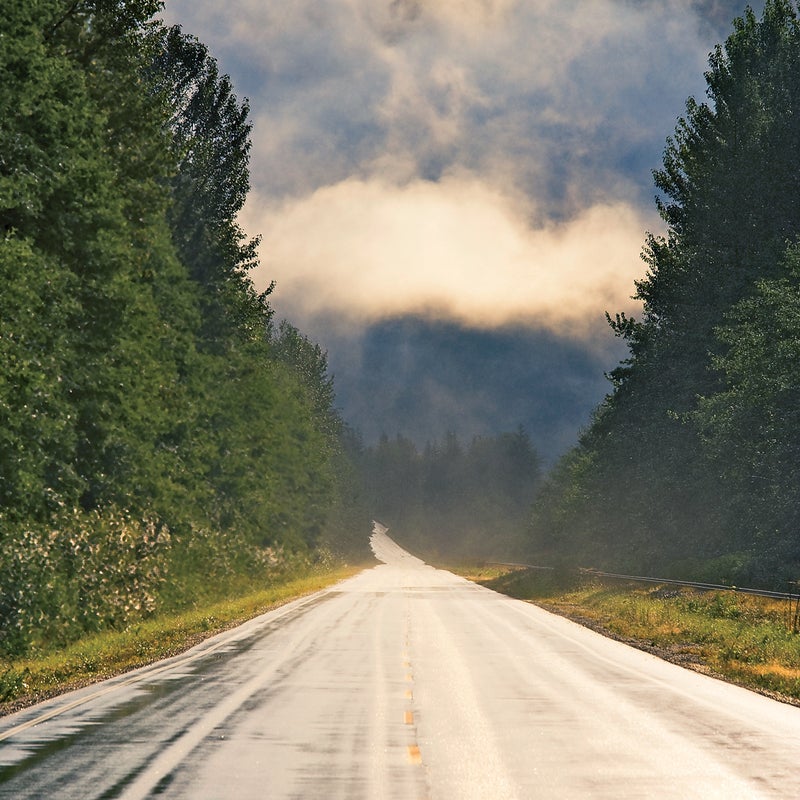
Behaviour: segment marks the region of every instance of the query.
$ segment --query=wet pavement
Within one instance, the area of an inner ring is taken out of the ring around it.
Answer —
[[[285,798],[488,798],[800,798],[800,710],[689,671],[600,636],[528,604],[503,597],[443,571],[433,569],[401,550],[379,528],[372,541],[382,564],[328,590],[294,602],[206,642],[184,655],[0,719],[0,798],[130,799],[159,797],[198,800]]]

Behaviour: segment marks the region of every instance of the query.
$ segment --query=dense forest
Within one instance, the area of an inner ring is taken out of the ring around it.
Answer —
[[[620,314],[609,320],[615,334],[627,342],[630,357],[611,373],[612,390],[573,449],[547,479],[534,509],[530,551],[534,558],[602,567],[783,585],[800,574],[800,495],[798,489],[800,458],[800,70],[800,25],[792,2],[768,0],[760,19],[750,10],[735,21],[732,35],[710,55],[705,103],[690,98],[655,174],[659,208],[667,234],[647,237],[643,254],[648,271],[635,287],[644,309],[639,320]]]
[[[760,19],[748,10],[709,61],[707,102],[690,99],[654,177],[666,234],[647,236],[643,254],[648,271],[634,288],[644,310],[638,319],[618,314],[608,321],[629,348],[629,358],[610,374],[612,389],[575,446],[547,476],[525,430],[460,441],[453,433],[420,449],[401,434],[366,447],[339,417],[325,352],[288,322],[274,320],[269,291],[259,295],[249,278],[258,245],[236,223],[249,188],[250,111],[201,41],[157,21],[158,0],[46,0],[11,5],[0,20],[0,473],[0,653],[13,656],[68,642],[87,632],[124,626],[156,611],[182,608],[241,591],[337,556],[364,555],[371,516],[387,524],[403,545],[438,560],[501,558],[777,584],[800,573],[798,473],[800,436],[800,26],[792,2],[769,0]]]
[[[378,519],[390,527],[390,535],[413,552],[438,562],[495,558],[520,559],[526,551],[526,526],[532,502],[541,479],[540,459],[525,430],[521,428],[515,432],[476,437],[464,445],[454,433],[447,433],[441,441],[430,442],[421,450],[409,439],[401,435],[391,439],[384,435],[374,447],[351,448],[363,490],[363,501]]]
[[[256,293],[247,274],[256,261],[256,241],[247,238],[235,220],[249,189],[250,112],[199,40],[153,20],[160,4],[152,0],[47,0],[9,4],[0,20],[0,484],[0,650],[10,655],[70,640],[84,632],[125,624],[159,608],[179,608],[307,565],[331,547],[348,548],[337,535],[357,509],[351,502],[353,472],[342,465],[341,430],[324,352],[288,323],[275,324],[267,295]]]

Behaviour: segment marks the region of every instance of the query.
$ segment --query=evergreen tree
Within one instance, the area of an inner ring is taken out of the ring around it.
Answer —
[[[174,240],[179,254],[194,280],[203,288],[203,335],[206,347],[223,354],[236,338],[262,339],[271,318],[267,297],[271,290],[259,295],[254,289],[248,273],[257,263],[257,239],[248,239],[236,220],[249,192],[250,121],[248,101],[238,101],[228,75],[220,75],[217,63],[202,43],[176,26],[159,32],[159,48],[153,64],[151,78],[172,111],[169,127],[172,137],[172,151],[179,165],[172,181],[172,202],[169,215]]]
[[[711,55],[707,78],[708,102],[687,101],[687,112],[666,147],[663,168],[655,172],[656,185],[663,194],[658,207],[668,228],[665,237],[649,236],[643,254],[649,273],[636,284],[636,297],[644,302],[641,321],[618,315],[611,322],[614,332],[628,341],[631,357],[610,375],[614,389],[595,416],[568,468],[561,472],[562,498],[569,496],[567,524],[579,533],[582,558],[621,569],[683,569],[679,562],[688,557],[714,558],[750,545],[743,518],[736,512],[735,489],[712,461],[696,415],[699,397],[713,398],[725,390],[726,353],[732,342],[717,333],[730,312],[758,292],[759,281],[778,279],[785,268],[782,256],[786,243],[800,233],[800,174],[796,167],[800,149],[800,31],[794,5],[786,0],[767,0],[761,20],[749,9],[734,24],[733,34]],[[543,546],[551,534],[541,526],[554,516],[545,503],[565,504],[551,491],[536,513],[534,528],[537,546]]]
[[[421,453],[411,440],[399,435],[392,440],[384,435],[376,446],[358,452],[367,505],[373,515],[390,526],[401,541],[415,551],[433,558],[518,558],[522,555],[526,524],[540,479],[540,461],[526,432],[521,427],[517,432],[474,438],[466,448],[454,433],[448,432],[442,441],[429,443]]]

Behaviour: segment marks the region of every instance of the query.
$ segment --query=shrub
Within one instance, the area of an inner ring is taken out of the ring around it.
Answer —
[[[67,644],[86,632],[121,626],[152,613],[157,606],[158,588],[166,578],[170,537],[168,531],[151,521],[133,519],[124,511],[107,509],[103,512],[62,511],[50,524],[28,525],[0,522],[0,652],[8,656],[19,656],[45,646]]]

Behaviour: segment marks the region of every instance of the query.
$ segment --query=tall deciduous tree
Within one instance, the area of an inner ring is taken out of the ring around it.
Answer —
[[[8,344],[20,354],[6,363],[9,429],[29,419],[14,448],[40,462],[41,491],[27,497],[50,498],[38,511],[44,513],[55,504],[80,502],[86,509],[113,499],[126,503],[137,484],[151,482],[144,474],[153,465],[152,452],[158,432],[168,425],[165,405],[192,314],[180,291],[183,271],[173,253],[164,219],[168,198],[164,185],[171,163],[163,145],[161,111],[141,89],[142,49],[149,19],[158,7],[153,2],[50,2],[13,5],[3,19],[0,149],[0,218],[4,232],[2,261],[11,287],[27,283],[27,289],[3,292],[3,321],[10,328]],[[11,490],[24,473],[12,465],[3,483]],[[34,398],[18,390],[32,381],[41,385]],[[31,342],[39,343],[38,361],[30,360]]]
[[[715,365],[725,377],[725,387],[715,394],[702,398],[694,418],[700,429],[714,468],[720,473],[731,496],[730,506],[743,531],[741,535],[747,545],[761,554],[765,573],[779,564],[800,565],[800,540],[797,533],[800,522],[800,286],[800,251],[796,244],[789,247],[781,264],[782,276],[759,281],[755,293],[734,305],[717,334],[727,350],[715,358]]]
[[[169,216],[176,246],[191,275],[203,288],[203,328],[206,347],[221,353],[234,340],[243,336],[250,339],[263,338],[271,313],[267,301],[269,290],[261,295],[254,290],[248,271],[256,265],[258,239],[249,239],[236,221],[249,191],[250,120],[248,102],[237,99],[229,76],[220,74],[217,63],[202,43],[176,26],[162,31],[159,36],[159,49],[153,65],[152,78],[172,110],[169,127],[178,168],[172,182],[172,203]]]
[[[321,536],[336,498],[335,443],[338,429],[327,365],[319,349],[287,325],[276,335],[265,295],[257,295],[246,272],[254,263],[256,242],[244,236],[236,221],[248,188],[249,126],[246,103],[240,103],[202,44],[151,20],[161,3],[149,0],[46,0],[11,4],[0,17],[0,517],[0,650],[21,652],[49,637],[65,641],[84,630],[120,624],[163,603],[192,604],[198,592],[233,590],[307,559]],[[53,617],[46,629],[35,621]]]

